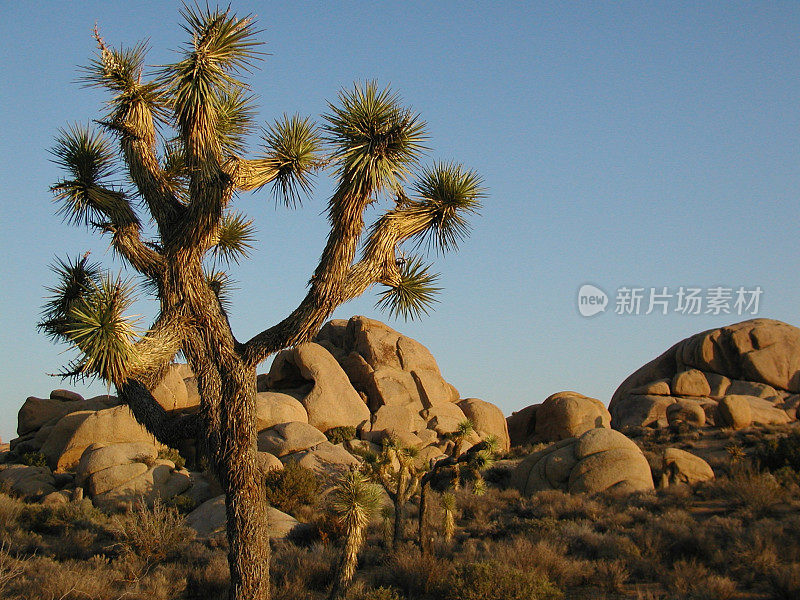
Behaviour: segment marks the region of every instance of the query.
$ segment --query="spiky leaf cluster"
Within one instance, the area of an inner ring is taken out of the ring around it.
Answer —
[[[224,314],[228,314],[232,304],[230,294],[235,288],[233,285],[233,281],[227,272],[221,270],[213,269],[205,273],[207,283],[214,293]]]
[[[67,222],[77,225],[89,225],[102,219],[118,205],[121,193],[107,189],[104,185],[106,179],[112,176],[115,170],[115,153],[108,139],[101,134],[91,130],[86,126],[76,124],[64,129],[60,130],[54,147],[51,151],[57,164],[68,173],[68,177],[61,180],[50,189],[61,204],[58,211]]]
[[[285,114],[264,131],[264,140],[267,157],[276,164],[277,174],[273,182],[273,192],[276,198],[281,199],[288,206],[293,206],[300,202],[301,194],[308,194],[311,189],[310,174],[317,164],[321,141],[316,127],[310,119],[295,115],[289,116]]]
[[[351,470],[337,478],[334,486],[329,497],[331,510],[343,526],[350,528],[354,527],[363,528],[368,523],[369,519],[379,506],[381,497],[377,486],[371,482],[369,478],[358,470]]]
[[[52,268],[58,277],[59,283],[49,290],[51,295],[43,310],[43,318],[38,327],[52,337],[67,342],[80,353],[80,357],[71,365],[69,376],[96,376],[108,382],[117,383],[122,381],[136,364],[135,342],[140,335],[135,326],[135,321],[126,315],[133,301],[133,287],[131,283],[100,272],[99,265],[88,263],[88,255],[76,260],[58,260]]]
[[[121,48],[117,49],[107,46],[99,35],[96,28],[94,34],[99,46],[99,52],[90,62],[89,66],[84,69],[83,82],[92,87],[103,86],[116,94],[108,101],[109,111],[106,120],[117,125],[126,119],[146,118],[144,114],[136,115],[136,106],[145,106],[160,118],[166,117],[165,99],[159,81],[142,82],[144,63],[148,48],[147,43],[141,42],[131,48]],[[136,126],[135,122],[130,125]]]
[[[482,180],[475,171],[465,169],[462,165],[454,163],[436,163],[430,168],[424,168],[414,188],[415,194],[420,200],[408,202],[407,209],[411,214],[428,219],[428,225],[417,237],[419,242],[434,246],[440,252],[457,250],[459,242],[466,238],[470,231],[468,217],[477,214],[481,206],[481,200],[485,193],[482,186]]]
[[[68,259],[56,259],[55,263],[51,265],[51,270],[56,274],[57,282],[55,286],[46,288],[50,294],[42,310],[42,320],[37,326],[50,336],[56,339],[65,334],[68,327],[68,318],[72,309],[82,303],[91,290],[100,283],[101,269],[99,263],[90,263],[88,254],[74,260]]]
[[[338,105],[329,103],[330,112],[325,116],[328,139],[334,148],[334,159],[337,163],[340,176],[353,185],[360,192],[379,192],[387,188],[391,190],[397,189],[410,173],[410,168],[416,163],[424,149],[423,142],[426,138],[425,125],[419,115],[402,106],[400,97],[387,88],[380,90],[375,82],[368,82],[362,86],[357,84],[350,90],[340,91]]]
[[[252,248],[252,244],[255,240],[255,230],[253,222],[240,213],[229,213],[223,216],[218,229],[216,243],[213,248],[212,253],[215,260],[220,260],[226,263],[238,263],[241,258],[245,258]]]
[[[441,289],[435,285],[439,278],[439,274],[430,272],[430,267],[422,263],[421,258],[415,257],[402,264],[400,271],[400,281],[394,285],[387,285],[385,290],[380,293],[376,307],[381,310],[386,311],[393,317],[401,317],[405,320],[412,320],[427,314],[433,304],[438,301],[435,296]]]
[[[230,96],[236,88],[242,89],[245,85],[235,77],[243,71],[247,71],[259,54],[256,48],[261,44],[254,39],[257,32],[250,16],[240,18],[226,10],[185,6],[181,12],[185,22],[183,26],[193,41],[184,48],[182,60],[166,67],[162,75],[162,81],[176,116],[182,136],[193,157],[208,156],[208,152],[218,147],[220,134],[219,115],[214,109],[223,101],[221,91]]]
[[[245,92],[241,87],[230,87],[215,93],[213,97],[214,109],[216,116],[216,134],[217,140],[224,154],[229,155],[238,155],[243,153],[245,149],[245,138],[253,129],[254,108],[252,104],[253,96]]]

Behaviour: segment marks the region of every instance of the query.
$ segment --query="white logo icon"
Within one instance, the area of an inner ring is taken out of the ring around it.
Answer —
[[[581,315],[585,317],[590,317],[605,311],[608,304],[608,296],[604,291],[595,286],[588,284],[583,284],[578,291],[578,309]]]

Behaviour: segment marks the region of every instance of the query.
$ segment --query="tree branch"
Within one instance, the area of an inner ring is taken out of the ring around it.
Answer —
[[[200,419],[198,414],[171,416],[155,399],[145,385],[134,379],[128,379],[121,385],[117,387],[118,396],[128,405],[137,421],[141,424],[163,444],[174,447],[182,440],[198,437],[200,430]]]

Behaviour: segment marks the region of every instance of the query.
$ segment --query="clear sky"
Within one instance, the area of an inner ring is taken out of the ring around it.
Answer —
[[[608,401],[618,384],[632,371],[690,333],[750,318],[753,308],[736,315],[735,290],[762,288],[757,315],[800,325],[800,202],[800,2],[569,2],[251,2],[235,1],[234,10],[257,15],[268,55],[249,82],[258,97],[261,123],[289,111],[318,117],[340,88],[368,78],[394,87],[429,123],[431,153],[426,159],[455,159],[482,173],[488,193],[482,213],[461,252],[436,261],[444,289],[435,312],[419,323],[388,322],[431,348],[446,378],[466,396],[494,401],[506,414],[567,388]],[[106,240],[59,222],[48,188],[60,176],[47,151],[59,126],[96,119],[104,94],[74,82],[94,50],[90,33],[96,20],[106,41],[116,46],[150,38],[150,64],[170,63],[183,39],[176,2],[8,2],[0,26],[1,220],[0,437],[15,437],[16,414],[27,395],[46,395],[61,382],[44,374],[58,370],[70,356],[35,330],[53,257],[90,251],[116,270]],[[322,211],[332,183],[320,176],[316,194],[295,212],[276,207],[268,192],[240,197],[238,206],[256,220],[260,240],[251,260],[233,273],[238,282],[232,319],[241,340],[284,317],[298,302],[324,243],[326,224]],[[730,314],[683,314],[676,310],[680,288],[699,288],[705,302],[713,287],[731,288]],[[607,310],[587,319],[578,312],[578,288],[591,282],[609,295]],[[614,312],[623,287],[644,289],[640,315]],[[374,294],[341,307],[336,317],[364,314],[379,319]],[[651,287],[674,296],[647,315]],[[97,385],[75,388],[89,396],[104,389]]]

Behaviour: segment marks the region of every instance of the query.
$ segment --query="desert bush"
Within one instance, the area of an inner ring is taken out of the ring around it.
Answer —
[[[556,519],[588,519],[593,520],[599,518],[603,512],[603,507],[593,499],[581,494],[572,494],[558,490],[549,490],[536,493],[525,503],[524,507],[527,511],[527,516],[542,518],[543,517],[552,517]]]
[[[177,449],[171,448],[163,448],[158,451],[157,459],[171,460],[177,469],[183,469],[186,462],[184,458]]]
[[[770,597],[776,600],[795,600],[800,597],[800,563],[796,562],[790,564],[775,568],[768,578]]]
[[[561,538],[533,540],[528,537],[517,536],[510,539],[496,542],[490,549],[490,555],[492,559],[520,570],[535,572],[546,576],[560,587],[569,587],[585,583],[592,577],[593,569],[590,562],[579,558],[568,556],[568,550],[567,545]]]
[[[230,577],[229,567],[226,555],[220,551],[212,554],[205,560],[189,569],[186,575],[186,588],[184,593],[186,600],[227,600]]]
[[[398,591],[392,588],[382,587],[374,588],[363,582],[357,582],[347,591],[346,600],[404,600],[404,597],[399,594]]]
[[[269,504],[284,512],[292,514],[302,505],[315,505],[319,483],[314,472],[293,462],[289,462],[282,470],[271,470],[266,473],[265,480],[267,500]]]
[[[785,491],[771,473],[765,472],[759,472],[748,466],[743,466],[733,469],[728,478],[721,478],[717,481],[716,488],[721,491],[723,496],[731,500],[738,505],[753,511],[757,514],[764,514],[777,504],[785,501],[786,496]]]
[[[22,501],[4,493],[0,493],[0,531],[7,531],[17,526],[19,518],[25,505]]]
[[[19,458],[19,463],[29,466],[37,467],[41,467],[48,468],[47,460],[44,454],[40,452],[28,452],[22,454]]]
[[[787,435],[775,437],[761,442],[757,447],[754,453],[754,459],[761,468],[767,469],[772,471],[777,470],[783,467],[788,467],[796,471],[800,471],[800,430],[794,430]]]
[[[109,522],[107,516],[101,511],[94,507],[89,499],[82,500],[84,501],[53,506],[33,504],[24,504],[18,518],[19,525],[30,531],[43,534],[62,535],[67,531],[76,528],[95,528],[99,525]]]
[[[89,597],[93,600],[116,600],[121,596],[119,578],[107,568],[98,568],[96,562],[56,561],[46,557],[35,557],[25,561],[24,570],[9,587],[10,593],[26,600],[85,600]]]
[[[352,440],[356,437],[356,428],[352,426],[340,426],[326,430],[325,435],[330,443],[337,444]]]
[[[153,564],[177,559],[195,535],[193,530],[187,527],[182,516],[173,508],[166,506],[161,500],[156,500],[151,510],[143,502],[139,502],[125,514],[114,518],[113,528],[120,554],[131,559],[131,564],[135,564],[138,557],[143,563],[144,572]]]
[[[166,506],[173,508],[180,514],[185,515],[193,511],[197,506],[196,501],[188,496],[182,495],[177,495],[165,501],[164,502]]]
[[[283,543],[275,547],[275,551],[272,555],[270,568],[273,588],[276,593],[276,597],[304,599],[308,597],[307,590],[324,591],[328,588],[333,580],[334,568],[339,553],[334,547],[317,543],[305,548],[296,546],[290,543]]]
[[[464,564],[457,564],[444,583],[443,600],[560,600],[564,594],[544,576],[511,568],[498,562],[473,562]]]
[[[407,545],[399,545],[386,559],[385,563],[375,574],[375,581],[377,585],[399,589],[404,595],[414,598],[425,598],[431,595],[435,597],[441,594],[442,581],[452,567],[451,562],[432,554],[423,554],[415,547]]]
[[[10,555],[6,543],[0,544],[0,597],[3,597],[3,590],[14,580],[20,576],[23,572],[22,563]]]
[[[609,592],[619,592],[623,590],[625,584],[630,577],[630,573],[623,560],[599,560],[594,565],[594,576],[593,581],[603,590]]]

